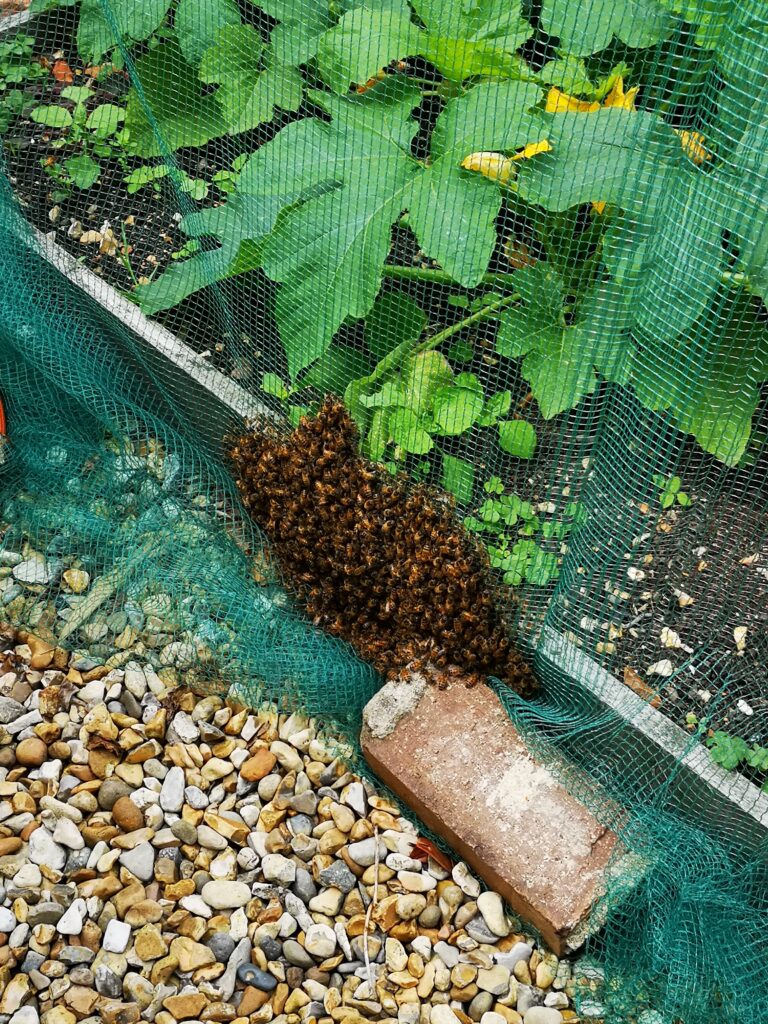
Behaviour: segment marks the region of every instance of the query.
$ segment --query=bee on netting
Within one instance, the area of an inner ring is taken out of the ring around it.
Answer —
[[[422,486],[413,486],[402,474],[395,476],[359,455],[357,427],[342,402],[328,397],[314,417],[303,417],[292,433],[270,429],[235,439],[230,452],[244,506],[271,541],[276,560],[315,624],[348,641],[359,655],[391,679],[418,670],[438,686],[461,674],[470,686],[489,674],[500,678],[526,697],[538,688],[534,674],[509,641],[509,627],[490,583],[487,556],[475,537],[457,525],[454,503]]]

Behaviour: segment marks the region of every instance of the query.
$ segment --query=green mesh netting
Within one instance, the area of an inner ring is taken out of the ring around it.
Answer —
[[[330,391],[342,398],[359,424],[364,455],[454,494],[458,514],[485,547],[544,686],[532,704],[498,688],[511,714],[543,758],[554,750],[575,767],[564,781],[620,833],[631,855],[603,899],[604,928],[588,945],[601,967],[581,996],[580,1015],[619,1024],[753,1024],[768,1015],[768,604],[768,312],[768,10],[763,0],[466,0],[81,0],[33,0],[27,12],[0,15],[0,126],[5,174],[0,181],[0,388],[9,430],[0,471],[4,522],[0,590],[4,615],[77,652],[83,663],[149,661],[164,681],[300,706],[354,735],[362,707],[381,681],[346,645],[311,627],[287,595],[266,542],[240,508],[222,442],[248,416],[293,425]]]

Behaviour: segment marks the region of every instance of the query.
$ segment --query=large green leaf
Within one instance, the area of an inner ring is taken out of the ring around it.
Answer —
[[[571,55],[586,56],[599,52],[609,45],[614,36],[627,45],[633,47],[649,47],[670,34],[674,26],[674,20],[658,0],[562,0],[542,0],[541,25],[547,33],[559,37],[561,47]]]
[[[449,436],[462,434],[477,422],[483,409],[484,399],[482,391],[467,387],[462,387],[451,384],[440,388],[433,397],[432,414],[441,433]]]
[[[389,250],[391,224],[402,212],[407,184],[421,168],[402,145],[417,129],[410,115],[415,96],[409,89],[382,105],[378,98],[358,97],[345,102],[341,110],[350,115],[327,124],[312,123],[302,131],[309,145],[298,165],[285,168],[283,144],[263,146],[244,169],[242,187],[247,187],[259,167],[258,187],[284,192],[287,180],[306,188],[324,183],[333,189],[286,213],[280,219],[265,249],[264,268],[269,277],[283,284],[277,299],[277,318],[292,378],[322,354],[345,319],[364,317],[370,309],[380,288],[384,262]],[[290,163],[294,162],[294,149],[289,147]],[[297,136],[304,121],[293,127]]]
[[[261,70],[262,39],[256,29],[249,25],[230,24],[222,27],[216,34],[213,43],[205,50],[200,67],[200,80],[208,84],[219,84],[216,98],[227,121],[229,133],[236,134],[250,130],[273,118],[275,107],[291,111],[298,109],[303,97],[303,81],[298,71],[292,67],[275,65]]]
[[[180,0],[174,16],[174,30],[182,52],[189,63],[199,65],[205,53],[220,37],[221,29],[227,26],[239,26],[241,20],[237,0]],[[239,54],[233,53],[231,58],[233,63],[239,59]],[[261,48],[260,44],[256,49],[257,55]]]
[[[677,15],[690,25],[696,26],[695,40],[698,46],[711,49],[716,46],[734,8],[734,0],[659,0],[660,5]]]
[[[597,381],[593,365],[591,337],[579,326],[553,328],[540,334],[535,348],[528,353],[522,364],[522,376],[530,383],[531,390],[539,405],[542,415],[547,419],[575,406],[587,395],[594,391]]]
[[[466,504],[472,500],[474,488],[474,467],[471,462],[444,453],[442,457],[442,471],[441,478],[443,486],[461,502]]]
[[[289,65],[301,65],[315,55],[319,41],[323,33],[333,25],[333,20],[329,11],[327,0],[265,0],[259,6],[272,17],[281,22],[271,32],[269,46],[270,59],[278,64]]]
[[[539,137],[540,123],[528,112],[541,96],[537,85],[513,81],[478,84],[463,96],[449,101],[437,120],[431,140],[431,166],[414,181],[408,200],[411,226],[424,250],[466,288],[476,287],[485,272],[497,240],[496,221],[501,203],[501,194],[496,184],[483,177],[463,171],[460,166],[462,159],[475,150],[513,150]]]
[[[682,165],[685,159],[679,139],[670,128],[651,113],[628,111],[617,108],[604,108],[589,114],[571,113],[543,116],[543,130],[553,149],[523,163],[517,179],[517,188],[522,197],[551,211],[562,212],[580,203],[605,202],[630,210],[643,210],[649,202],[656,203],[662,189],[674,170]]]
[[[143,309],[151,314],[173,307],[194,292],[229,277],[254,269],[260,265],[259,241],[271,231],[282,204],[275,200],[240,195],[232,194],[225,205],[188,215],[181,223],[183,230],[192,238],[218,238],[222,243],[217,249],[200,252],[185,261],[173,264],[151,283],[137,287],[135,295]]]
[[[510,0],[414,0],[413,5],[419,17],[425,24],[432,35],[447,38],[462,39],[474,44],[490,39],[507,51],[513,52],[532,35],[531,25],[521,16],[521,5]]]
[[[562,305],[565,295],[564,282],[553,268],[541,263],[517,272],[524,303],[504,312],[500,318],[496,345],[499,353],[510,358],[524,356],[521,372],[530,385],[544,417],[550,418],[576,405],[597,386],[597,372],[607,379],[623,383],[627,380],[629,308],[630,294],[611,281],[597,281],[586,294],[572,323],[567,322]]]
[[[415,454],[425,454],[431,450],[433,446],[432,438],[422,426],[416,414],[408,408],[397,408],[390,415],[388,420],[390,436],[394,443],[403,448],[407,452]]]
[[[394,0],[382,10],[371,2],[344,13],[338,24],[324,33],[317,49],[318,64],[325,80],[337,93],[346,93],[351,84],[363,84],[395,60],[409,56],[422,56],[436,65],[447,78],[458,81],[474,76],[514,74],[520,67],[520,61],[513,57],[514,51],[533,34],[532,26],[520,16],[520,4],[503,0],[476,0],[472,3],[461,3],[456,0],[424,0],[415,7],[426,28],[417,25],[405,0]]]
[[[768,378],[768,330],[748,297],[738,295],[722,303],[718,323],[699,323],[695,340],[660,338],[646,347],[642,358],[636,361],[633,384],[641,402],[652,410],[668,410],[681,430],[693,434],[700,446],[728,465],[735,465],[744,453],[750,435],[752,418],[760,398],[760,382]],[[660,366],[669,366],[673,356],[677,370],[673,372],[659,372]]]
[[[104,14],[101,0],[82,0],[77,35],[78,52],[86,63],[98,63],[104,53],[113,48],[121,36],[127,43],[144,41],[159,27],[171,6],[172,0],[110,0],[110,9],[115,21],[115,32]]]
[[[528,459],[533,456],[537,442],[537,436],[535,430],[531,424],[523,420],[511,420],[498,423],[500,448],[516,457]]]
[[[157,46],[137,62],[137,73],[142,85],[143,93],[150,108],[150,120],[145,112],[142,100],[133,88],[129,94],[125,124],[129,131],[131,151],[145,158],[163,155],[163,144],[172,152],[184,146],[199,146],[207,144],[210,140],[226,133],[227,120],[215,95],[205,94],[194,70],[186,61],[177,43],[170,41]],[[159,142],[154,129],[153,120],[164,143]]]
[[[419,52],[423,34],[413,22],[408,4],[403,3],[401,7],[392,11],[374,10],[361,6],[345,13],[337,25],[326,32],[321,38],[317,52],[318,63],[325,80],[337,93],[344,94],[349,90],[350,84],[362,84],[395,59]]]
[[[368,349],[376,359],[381,359],[401,343],[418,340],[427,324],[427,316],[420,307],[403,292],[394,291],[380,294],[366,319],[365,328],[365,342]]]
[[[240,189],[263,188],[266,181],[276,189],[316,186],[332,190],[285,214],[266,246],[264,267],[269,277],[283,284],[277,303],[277,316],[293,376],[321,355],[344,320],[367,315],[381,284],[383,263],[389,249],[391,224],[406,208],[423,250],[441,263],[465,287],[478,283],[486,269],[496,240],[494,224],[500,201],[497,185],[462,171],[459,165],[469,143],[468,118],[462,107],[479,106],[472,94],[448,104],[434,150],[434,162],[427,168],[410,157],[409,148],[416,126],[410,115],[416,95],[394,81],[361,96],[344,99],[317,92],[311,96],[335,117],[331,125],[303,121],[286,129],[253,156],[241,174]],[[537,91],[516,82],[485,95],[498,99],[497,114],[510,123],[492,130],[488,113],[483,138],[496,138],[515,146],[538,127],[527,113]]]

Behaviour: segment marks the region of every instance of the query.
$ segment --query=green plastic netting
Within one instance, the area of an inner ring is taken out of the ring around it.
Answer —
[[[149,661],[165,680],[303,707],[355,736],[362,707],[381,681],[346,645],[311,627],[286,594],[264,539],[242,514],[221,442],[243,414],[293,424],[329,391],[341,396],[359,423],[365,455],[451,492],[467,528],[476,532],[515,611],[521,642],[545,683],[541,698],[528,705],[500,688],[510,713],[544,757],[555,750],[575,766],[566,783],[589,804],[606,791],[616,803],[593,808],[620,832],[637,872],[616,877],[604,899],[605,926],[588,944],[605,974],[583,993],[580,1014],[614,1024],[754,1024],[768,1019],[768,634],[768,6],[761,0],[272,0],[33,0],[27,12],[0,14],[0,389],[9,425],[0,474],[3,506],[0,596],[5,616],[78,653],[83,663]]]

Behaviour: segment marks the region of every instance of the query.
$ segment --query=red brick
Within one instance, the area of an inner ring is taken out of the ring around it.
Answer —
[[[489,886],[501,894],[517,914],[537,928],[549,945],[558,955],[579,946],[589,931],[589,913],[601,890],[606,867],[617,850],[618,837],[595,818],[527,748],[493,691],[485,685],[467,689],[459,680],[445,690],[415,682],[387,684],[366,707],[361,741],[364,754],[372,768],[434,832],[443,837]]]

